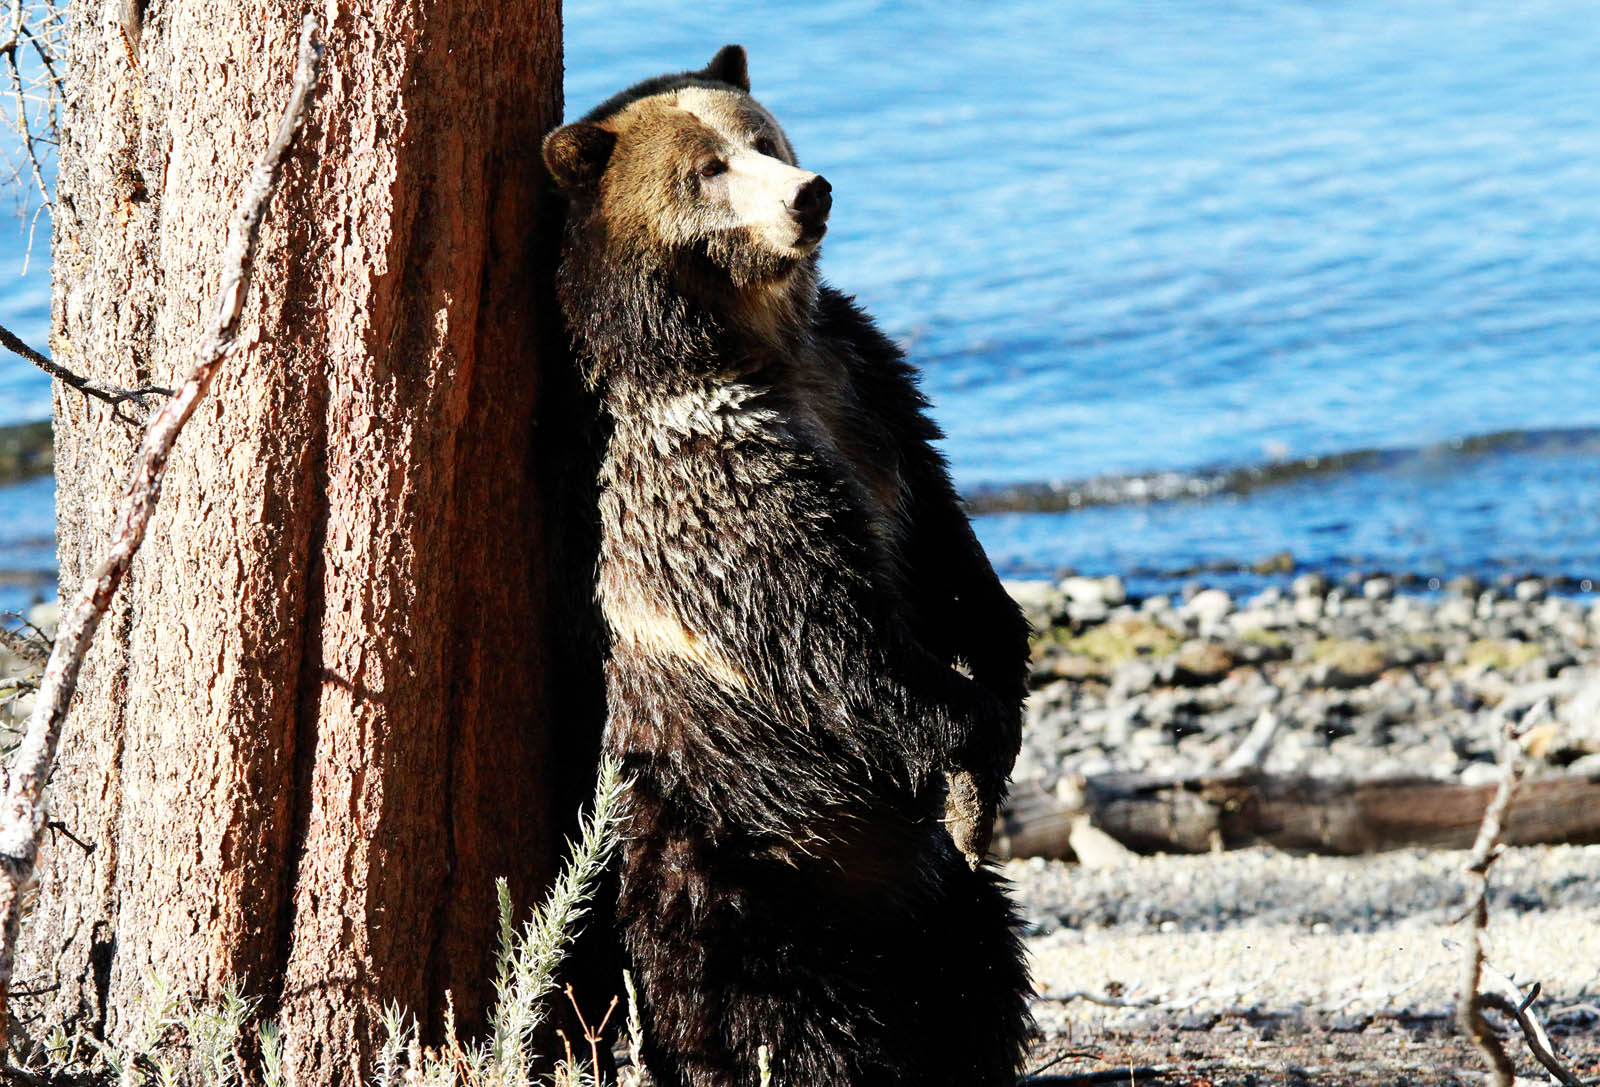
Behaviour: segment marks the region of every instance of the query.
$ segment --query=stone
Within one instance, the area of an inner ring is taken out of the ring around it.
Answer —
[[[1293,613],[1295,621],[1304,626],[1313,626],[1322,618],[1324,610],[1324,598],[1320,595],[1305,595],[1296,597],[1293,603]]]
[[[1233,605],[1232,598],[1226,591],[1218,589],[1207,589],[1199,592],[1186,602],[1181,610],[1185,617],[1192,619],[1202,624],[1217,624],[1231,612]]]
[[[1474,761],[1465,766],[1458,775],[1459,782],[1464,785],[1475,786],[1498,784],[1504,775],[1503,769],[1494,762]]]
[[[1074,624],[1085,625],[1103,623],[1109,618],[1110,608],[1103,600],[1069,600],[1066,606],[1066,615]]]
[[[1082,866],[1087,869],[1117,867],[1125,865],[1135,858],[1135,854],[1111,836],[1093,825],[1087,813],[1073,817],[1068,834],[1068,844]]]
[[[1328,583],[1326,577],[1319,573],[1311,572],[1299,576],[1294,579],[1291,586],[1291,591],[1296,598],[1304,598],[1313,597],[1320,598],[1326,595],[1328,588]]]
[[[1515,583],[1513,594],[1516,600],[1526,603],[1531,603],[1545,600],[1548,590],[1545,580],[1538,578],[1525,578]]]
[[[1147,659],[1137,658],[1130,658],[1116,665],[1112,674],[1112,688],[1113,694],[1124,698],[1145,693],[1155,686],[1157,678],[1157,667]]]
[[[1313,647],[1312,656],[1316,664],[1312,674],[1315,682],[1322,686],[1342,690],[1368,685],[1377,679],[1388,665],[1387,656],[1381,647],[1373,643],[1353,640],[1327,639]]]
[[[1435,619],[1438,624],[1443,626],[1464,628],[1470,626],[1475,617],[1475,609],[1472,602],[1462,597],[1451,597],[1441,603],[1435,613]]]
[[[1034,629],[1042,631],[1051,626],[1063,613],[1064,599],[1062,593],[1047,581],[1031,581],[1009,580],[1002,583],[1003,587],[1021,609]]]
[[[1104,577],[1075,576],[1064,579],[1058,587],[1072,602],[1097,603],[1112,607],[1123,604],[1127,599],[1125,585],[1121,577],[1112,575]]]
[[[1203,686],[1215,683],[1224,678],[1234,666],[1234,656],[1219,643],[1208,641],[1192,641],[1185,644],[1171,662],[1173,683],[1183,686]]]
[[[1395,588],[1394,580],[1380,576],[1367,579],[1362,586],[1362,594],[1368,601],[1378,601],[1389,600],[1394,596]]]

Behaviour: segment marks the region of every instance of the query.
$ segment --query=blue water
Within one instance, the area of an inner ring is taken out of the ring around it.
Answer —
[[[637,77],[700,64],[727,40],[748,46],[755,92],[782,119],[805,164],[829,176],[836,200],[823,269],[832,283],[857,295],[923,367],[958,482],[965,489],[1156,471],[1191,473],[1362,449],[1418,449],[1494,431],[1592,429],[1600,418],[1600,26],[1593,0],[1259,2],[1091,0],[953,5],[821,0],[805,5],[623,3],[566,5],[567,113],[574,116]],[[978,518],[979,532],[1004,572],[1039,576],[1057,570],[1170,572],[1290,551],[1304,566],[1490,573],[1511,567],[1600,576],[1600,487],[1591,446],[1562,443],[1305,476],[1282,486],[1200,500]],[[44,383],[0,360],[0,420],[42,412]],[[41,286],[0,287],[0,320],[42,330]]]

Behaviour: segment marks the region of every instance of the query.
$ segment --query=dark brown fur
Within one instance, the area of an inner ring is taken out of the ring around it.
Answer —
[[[610,633],[607,742],[634,780],[630,838],[624,847],[619,915],[648,1018],[648,1064],[664,1087],[752,1087],[759,1046],[769,1047],[775,1082],[789,1087],[982,1087],[1013,1082],[1028,1030],[1026,976],[1009,903],[991,870],[970,867],[941,820],[944,775],[962,773],[981,815],[991,815],[1018,747],[1019,708],[1026,672],[1026,627],[980,550],[954,493],[910,366],[857,307],[817,280],[814,250],[777,247],[760,229],[740,230],[695,187],[692,164],[746,129],[791,166],[794,156],[776,123],[749,98],[742,51],[723,51],[707,70],[643,83],[546,141],[546,160],[571,202],[558,290],[580,364],[602,398],[613,426],[600,472],[600,597]]]

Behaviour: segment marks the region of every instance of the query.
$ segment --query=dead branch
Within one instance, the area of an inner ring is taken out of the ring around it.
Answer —
[[[132,402],[141,407],[146,406],[146,399],[158,396],[172,396],[172,390],[152,385],[146,385],[130,390],[112,384],[81,376],[56,363],[47,356],[31,347],[9,330],[0,325],[0,344],[66,385],[87,396],[101,400],[116,410],[124,403]]]
[[[275,136],[249,176],[231,220],[223,258],[219,301],[208,328],[196,348],[194,366],[181,388],[161,408],[149,424],[105,556],[64,613],[37,700],[8,777],[0,815],[0,999],[0,1046],[6,1037],[7,1000],[20,926],[23,891],[34,875],[40,835],[46,824],[43,790],[53,766],[66,714],[92,636],[140,545],[159,496],[168,459],[178,435],[207,391],[218,368],[233,346],[260,227],[286,153],[303,120],[320,61],[316,18],[308,14],[302,22],[293,88]]]
[[[1281,722],[1279,715],[1268,709],[1261,712],[1244,741],[1219,767],[1218,772],[1222,775],[1252,771],[1258,769],[1272,746]]]
[[[0,620],[13,620],[33,634],[42,645],[47,653],[54,646],[54,639],[26,616],[19,612],[10,610],[0,611]]]
[[[32,664],[43,665],[48,657],[48,648],[35,640],[19,632],[0,626],[0,647]]]
[[[1566,1087],[1585,1087],[1584,1083],[1569,1070],[1556,1054],[1552,1042],[1539,1021],[1531,1012],[1531,1006],[1539,994],[1540,987],[1537,981],[1525,995],[1511,978],[1495,968],[1492,963],[1484,960],[1483,971],[1490,983],[1489,991],[1482,994],[1483,1005],[1497,1010],[1516,1021],[1522,1031],[1530,1051],[1541,1064]]]
[[[1050,790],[1030,781],[1015,785],[994,831],[994,854],[1003,859],[1036,856],[1064,858],[1073,856],[1073,837],[1083,820],[1135,852],[1196,853],[1258,845],[1336,855],[1354,855],[1414,846],[1466,850],[1472,846],[1496,786],[1421,779],[1333,780],[1246,772],[1173,778],[1123,774],[1106,775]],[[1500,841],[1511,844],[1600,842],[1600,774],[1567,774],[1522,782],[1519,802],[1506,817]]]
[[[1457,1005],[1457,1023],[1460,1030],[1473,1040],[1489,1069],[1490,1081],[1498,1087],[1512,1087],[1515,1076],[1514,1067],[1501,1042],[1482,1014],[1485,1003],[1480,987],[1484,963],[1483,940],[1488,918],[1487,898],[1489,869],[1503,851],[1501,840],[1504,824],[1523,771],[1520,748],[1508,734],[1502,739],[1501,750],[1504,772],[1494,796],[1485,809],[1477,838],[1468,859],[1467,871],[1474,879],[1466,915],[1468,920],[1462,970],[1462,984]]]
[[[0,57],[4,58],[12,94],[14,114],[10,121],[31,174],[32,187],[37,190],[42,203],[29,228],[28,252],[31,257],[34,230],[41,212],[53,205],[38,151],[39,145],[52,146],[57,127],[61,80],[55,64],[55,54],[50,42],[41,37],[29,20],[23,0],[12,0],[8,32],[4,41],[0,43]],[[46,72],[35,84],[44,85],[43,106],[39,120],[45,131],[38,131],[28,117],[29,81],[24,78],[20,55],[24,45],[31,46]],[[54,9],[47,5],[42,21],[47,25],[55,16]],[[14,169],[14,180],[22,181],[22,169]]]
[[[19,137],[21,149],[31,168],[33,181],[46,208],[52,203],[35,147],[36,137],[28,122],[25,86],[18,57],[19,50],[23,42],[25,21],[23,0],[12,0],[12,20],[7,40],[0,44],[0,54],[5,57],[13,94],[15,113],[12,123]]]

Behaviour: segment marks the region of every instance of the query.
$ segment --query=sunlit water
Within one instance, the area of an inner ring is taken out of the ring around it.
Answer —
[[[644,74],[699,65],[727,40],[748,46],[755,92],[784,122],[805,164],[830,178],[836,199],[823,270],[832,283],[859,297],[923,368],[959,484],[976,496],[1000,486],[1169,470],[1181,476],[1357,449],[1422,450],[1491,431],[1574,431],[1574,437],[1311,473],[1244,494],[1053,513],[983,514],[978,530],[1004,572],[1040,576],[1061,569],[1141,571],[1146,588],[1171,588],[1193,572],[1287,550],[1308,567],[1492,573],[1515,568],[1600,577],[1600,473],[1590,432],[1600,421],[1600,23],[1592,0],[1536,2],[1148,3],[1114,0],[946,5],[819,0],[809,5],[568,3],[566,17],[567,95],[571,116]],[[37,417],[47,404],[43,382],[7,360],[0,363],[0,420]],[[0,293],[0,312],[42,340],[44,286],[33,278]],[[48,499],[35,490],[0,493],[0,510]]]

